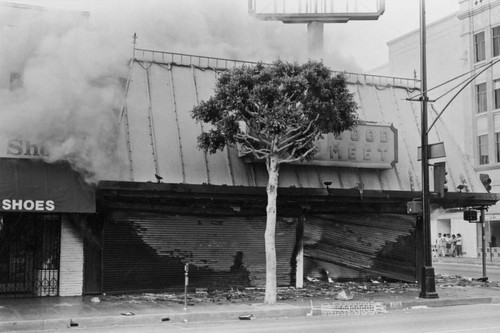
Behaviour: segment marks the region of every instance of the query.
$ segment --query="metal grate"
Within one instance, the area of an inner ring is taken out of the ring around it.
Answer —
[[[0,231],[0,297],[23,297],[46,296],[57,296],[59,292],[60,235],[60,215],[40,215],[23,213],[25,214],[6,214],[1,216]]]

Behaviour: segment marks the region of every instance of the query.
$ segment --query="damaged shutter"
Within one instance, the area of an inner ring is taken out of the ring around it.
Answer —
[[[264,245],[265,217],[215,217],[175,216],[144,212],[116,211],[108,216],[105,223],[105,241],[103,257],[103,291],[109,293],[132,292],[174,289],[182,289],[184,284],[184,264],[189,262],[189,286],[212,289],[234,287],[259,286],[265,285],[265,252]],[[290,263],[295,243],[296,219],[278,219],[276,234],[276,248],[278,260],[278,285],[290,285]]]
[[[389,214],[347,214],[343,215],[334,215],[308,216],[304,229],[304,255],[306,259],[315,262],[314,267],[318,267],[317,262],[337,265],[341,267],[361,272],[366,275],[382,276],[410,282],[416,281],[416,252],[415,229],[415,218],[407,215]],[[304,273],[314,275],[312,271]]]

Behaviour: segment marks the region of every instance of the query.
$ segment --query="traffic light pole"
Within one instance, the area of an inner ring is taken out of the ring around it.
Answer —
[[[481,207],[480,210],[480,220],[482,231],[482,266],[483,280],[487,281],[486,264],[486,245],[485,224],[485,207]]]
[[[421,286],[421,291],[418,297],[425,298],[439,298],[435,290],[435,276],[432,264],[431,236],[430,223],[430,202],[429,179],[429,164],[428,135],[427,130],[428,126],[427,107],[428,98],[427,93],[426,48],[426,33],[425,10],[425,0],[420,0],[420,39],[421,61],[421,89],[422,93],[421,100],[421,128],[422,166],[422,220],[423,226],[422,231],[423,235],[422,240],[422,255],[418,257],[422,258]]]

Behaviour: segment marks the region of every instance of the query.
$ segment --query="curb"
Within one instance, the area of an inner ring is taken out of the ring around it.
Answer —
[[[0,332],[39,331],[48,330],[67,329],[71,327],[80,328],[94,328],[116,326],[128,326],[150,324],[155,324],[182,323],[212,321],[223,321],[238,320],[238,317],[244,315],[253,315],[256,319],[267,318],[281,318],[306,316],[312,309],[308,306],[297,306],[285,304],[275,308],[264,307],[259,309],[258,307],[245,309],[224,311],[188,312],[161,313],[149,314],[139,314],[131,316],[126,316],[120,315],[64,318],[41,320],[8,321],[0,322]],[[479,298],[418,300],[395,302],[379,302],[385,306],[387,310],[393,310],[410,309],[416,307],[442,307],[479,304],[496,304],[500,303],[500,297],[477,297]]]
[[[275,318],[296,317],[305,316],[310,311],[310,307],[285,306],[278,309],[248,309],[224,311],[202,312],[191,312],[181,313],[182,312],[169,313],[166,310],[164,314],[138,314],[131,316],[116,315],[110,316],[78,317],[41,320],[10,321],[0,322],[0,332],[38,331],[45,330],[49,330],[66,329],[71,327],[82,328],[93,328],[115,326],[127,326],[147,324],[178,323],[239,320],[239,316],[252,314],[256,318]]]

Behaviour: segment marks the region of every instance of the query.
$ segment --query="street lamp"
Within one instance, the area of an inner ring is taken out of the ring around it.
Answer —
[[[422,93],[421,98],[421,137],[422,157],[421,161],[422,165],[422,237],[423,242],[422,251],[423,252],[421,257],[423,262],[421,276],[421,291],[418,297],[425,298],[438,298],[435,287],[435,276],[432,264],[431,238],[430,221],[430,202],[429,179],[429,163],[428,134],[427,105],[428,100],[427,93],[426,52],[426,32],[425,9],[425,0],[420,0],[420,34],[421,68],[421,89]]]

